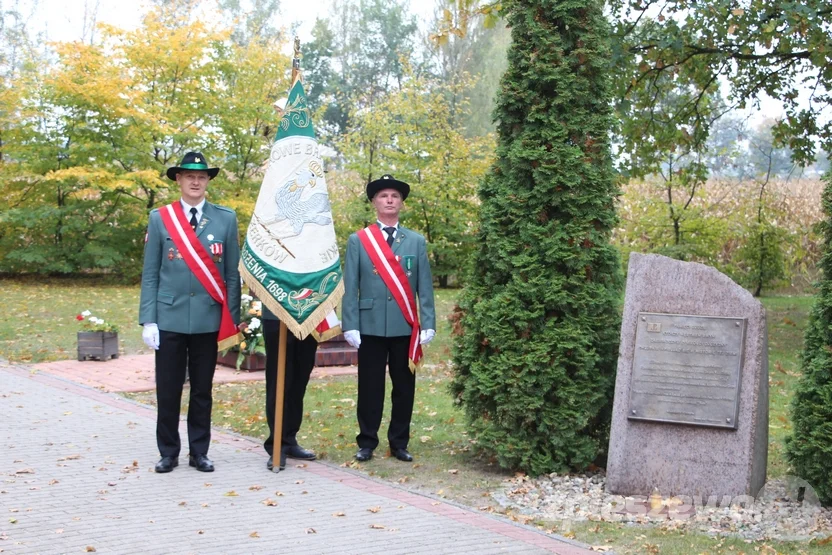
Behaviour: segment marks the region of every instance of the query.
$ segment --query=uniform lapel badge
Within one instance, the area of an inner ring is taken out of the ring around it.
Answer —
[[[175,255],[176,259],[183,259],[183,256],[180,251],[177,250]]]
[[[374,266],[373,271],[373,273],[377,275],[379,274],[378,270]]]
[[[174,251],[175,251],[174,248],[170,248],[168,254],[168,258],[169,260],[173,260],[175,256]]]
[[[209,220],[203,215],[203,216],[198,226],[198,227],[200,230],[204,228],[207,224]]]
[[[409,278],[412,274],[412,264],[413,258],[410,256],[406,256],[405,258],[406,274]]]

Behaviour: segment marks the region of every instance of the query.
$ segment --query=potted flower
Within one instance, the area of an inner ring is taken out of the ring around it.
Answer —
[[[93,315],[89,310],[85,310],[76,316],[76,321],[80,322],[81,330],[77,332],[78,355],[79,362],[88,359],[106,360],[112,358],[118,358],[118,330],[117,326]]]
[[[250,295],[245,294],[241,295],[241,324],[245,324],[242,331],[245,339],[239,345],[220,353],[218,363],[227,366],[233,367],[239,370],[257,371],[265,369],[265,346],[262,325],[260,318],[262,307],[261,302],[256,300]]]

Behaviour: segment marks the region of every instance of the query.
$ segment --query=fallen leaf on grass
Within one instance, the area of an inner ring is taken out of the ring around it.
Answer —
[[[17,469],[16,474],[34,474],[35,472],[33,469],[29,468],[24,468],[22,469],[18,470]]]
[[[590,546],[589,548],[591,551],[604,552],[610,551],[613,547],[609,545],[600,545],[598,546]]]
[[[53,479],[48,482],[48,485],[54,485],[59,483],[59,481],[55,479]]]
[[[284,496],[284,493],[280,491],[276,491],[275,494],[277,496]]]
[[[304,480],[297,480],[293,483],[298,484],[303,484],[304,482]]]
[[[380,506],[376,506],[368,509],[367,510],[372,513],[377,513],[381,511],[381,507]]]
[[[85,552],[96,552],[96,551],[95,547],[91,546],[86,546],[85,548]]]
[[[17,519],[13,518],[10,518],[8,523],[15,524],[17,523]]]
[[[56,529],[55,533],[58,534],[62,534],[64,531],[64,529]]]
[[[268,498],[261,502],[265,505],[268,506],[276,506],[278,505],[276,501],[275,501],[270,498]]]
[[[259,538],[260,537],[258,533],[258,532],[255,531],[250,534],[249,533],[249,537],[255,538]]]
[[[230,490],[232,491],[229,491],[222,495],[225,495],[223,496],[234,497],[239,495],[233,490]]]
[[[305,531],[306,534],[315,534],[316,532],[317,531],[313,528],[307,528]]]
[[[200,535],[204,534],[204,530],[199,530],[196,532]]]
[[[262,487],[264,486],[257,485],[253,485],[249,487],[250,492],[251,491],[258,491],[264,488]]]
[[[186,506],[187,504],[187,502],[186,501],[182,501],[177,504],[180,506]]]
[[[383,525],[377,524],[371,524],[369,527],[372,529],[383,529],[387,528]]]
[[[337,517],[344,517],[345,515],[345,513],[340,511],[332,514],[332,516]]]
[[[448,472],[449,473],[455,475],[459,473],[458,469],[449,469]]]
[[[422,436],[421,435],[420,440],[422,443],[425,443],[431,440],[431,437],[429,436]]]

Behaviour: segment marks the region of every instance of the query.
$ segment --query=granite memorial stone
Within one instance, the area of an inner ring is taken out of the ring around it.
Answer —
[[[612,494],[647,495],[656,490],[662,495],[717,496],[756,495],[765,482],[768,440],[768,383],[767,328],[764,308],[750,293],[713,268],[701,264],[682,262],[661,256],[632,253],[629,262],[607,470],[607,488]]]

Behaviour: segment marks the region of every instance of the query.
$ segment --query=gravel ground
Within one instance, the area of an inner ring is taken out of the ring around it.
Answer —
[[[502,491],[494,494],[494,498],[506,509],[537,519],[552,521],[598,521],[630,523],[660,527],[664,529],[697,532],[715,535],[733,535],[749,540],[802,540],[832,537],[832,509],[822,508],[814,495],[814,491],[799,479],[785,477],[767,482],[756,499],[749,496],[703,499],[695,499],[683,496],[663,498],[656,492],[648,497],[612,495],[606,492],[604,474],[559,476],[552,474],[533,479],[521,475],[506,482]],[[803,501],[798,503],[796,486],[803,486]]]

